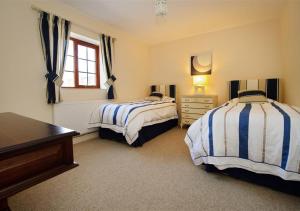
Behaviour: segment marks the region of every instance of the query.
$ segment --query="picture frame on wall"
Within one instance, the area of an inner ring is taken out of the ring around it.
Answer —
[[[205,52],[197,55],[191,56],[191,74],[192,76],[197,75],[211,75],[212,71],[212,53],[210,52]]]

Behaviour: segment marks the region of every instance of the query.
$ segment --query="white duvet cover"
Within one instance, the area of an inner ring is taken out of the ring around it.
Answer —
[[[285,104],[270,100],[266,103],[261,104],[255,103],[238,103],[237,98],[223,105],[206,113],[204,116],[192,124],[188,130],[185,141],[189,148],[192,159],[195,165],[206,164],[212,164],[221,170],[234,167],[248,170],[252,172],[270,174],[278,176],[286,180],[293,180],[300,181],[300,112],[295,108]]]
[[[176,103],[171,102],[167,101],[157,101],[153,102],[149,101],[142,101],[138,102],[131,103],[113,104],[104,104],[100,106],[92,113],[89,124],[89,127],[98,127],[107,128],[112,130],[118,133],[122,133],[125,137],[130,146],[138,137],[138,132],[145,126],[151,125],[164,122],[169,120],[178,118],[176,106]]]

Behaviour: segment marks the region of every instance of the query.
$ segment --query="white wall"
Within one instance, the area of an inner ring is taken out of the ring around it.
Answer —
[[[213,51],[213,72],[209,79],[207,89],[207,93],[214,94],[218,94],[219,98],[219,103],[224,103],[227,99],[228,94],[227,85],[227,81],[235,79],[250,79],[276,77],[282,76],[282,61],[280,41],[280,25],[278,20],[273,20],[220,31],[203,34],[197,36],[157,45],[150,48],[151,69],[150,74],[150,79],[149,83],[173,83],[178,85],[178,91],[181,94],[191,94],[195,91],[192,85],[192,78],[190,74],[190,56],[203,52],[209,51]]]
[[[299,34],[299,4],[291,3],[286,8],[281,21],[277,20],[268,21],[220,31],[212,32],[184,39],[156,45],[150,48],[144,43],[132,36],[111,26],[96,20],[83,14],[79,11],[56,1],[4,0],[0,3],[0,24],[1,28],[0,51],[1,76],[0,81],[0,112],[10,111],[49,122],[53,122],[53,107],[46,104],[46,82],[44,76],[46,71],[42,55],[38,26],[38,13],[30,8],[32,4],[66,18],[80,25],[86,26],[83,28],[74,25],[73,31],[97,39],[97,34],[90,31],[103,32],[117,38],[115,45],[115,57],[114,72],[118,79],[116,82],[117,96],[119,100],[131,100],[145,97],[149,85],[162,83],[169,84],[178,84],[178,94],[192,94],[194,90],[190,73],[190,56],[199,53],[209,50],[213,52],[213,73],[210,77],[206,93],[215,93],[219,95],[219,104],[227,100],[227,80],[239,79],[278,77],[284,76],[285,84],[285,90],[286,102],[300,106],[300,99],[295,97],[299,88],[299,51],[300,47]],[[105,99],[106,91],[91,89],[87,90],[63,89],[63,97],[65,101],[100,100]]]
[[[0,69],[1,73],[0,80],[0,112],[10,111],[19,113],[24,115],[51,122],[52,118],[52,107],[46,104],[46,99],[45,78],[44,80],[45,71],[42,54],[40,46],[39,33],[37,29],[38,25],[37,14],[30,9],[30,4],[27,2],[5,1],[1,1],[0,6],[0,24],[1,28],[0,51]]]
[[[281,22],[282,26],[282,43],[284,59],[285,63],[284,64],[284,69],[283,76],[285,85],[284,90],[285,102],[292,105],[300,106],[300,98],[299,94],[300,88],[300,1],[290,1],[284,10]]]
[[[0,112],[14,112],[48,122],[53,122],[53,107],[46,104],[46,91],[45,87],[46,83],[44,76],[46,71],[42,55],[41,46],[38,28],[38,16],[37,12],[31,9],[32,3],[37,6],[43,9],[64,17],[80,25],[85,26],[86,30],[91,29],[93,31],[105,33],[117,38],[115,46],[115,58],[114,72],[118,79],[116,82],[117,95],[120,100],[131,99],[135,99],[144,97],[148,88],[146,84],[149,63],[148,56],[148,47],[143,43],[137,39],[115,28],[86,16],[79,11],[63,4],[54,1],[10,0],[2,0],[0,3],[0,24],[1,28],[0,51],[0,68],[1,73],[0,82]],[[105,92],[100,90],[72,90],[70,89],[63,92],[63,96],[65,100],[97,100],[105,98]]]

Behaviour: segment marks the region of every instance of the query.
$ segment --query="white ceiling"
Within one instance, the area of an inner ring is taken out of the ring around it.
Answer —
[[[144,41],[150,44],[154,44],[196,35],[202,33],[243,25],[264,20],[278,18],[284,5],[284,0],[168,0],[168,14],[163,20],[155,17],[153,5],[153,0],[60,0],[65,3],[80,10],[88,15],[119,28],[134,35]]]

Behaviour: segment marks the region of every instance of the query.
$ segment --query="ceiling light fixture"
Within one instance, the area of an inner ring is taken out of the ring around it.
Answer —
[[[167,4],[167,0],[154,0],[154,4],[155,12],[156,16],[162,17],[166,16],[168,11]]]

